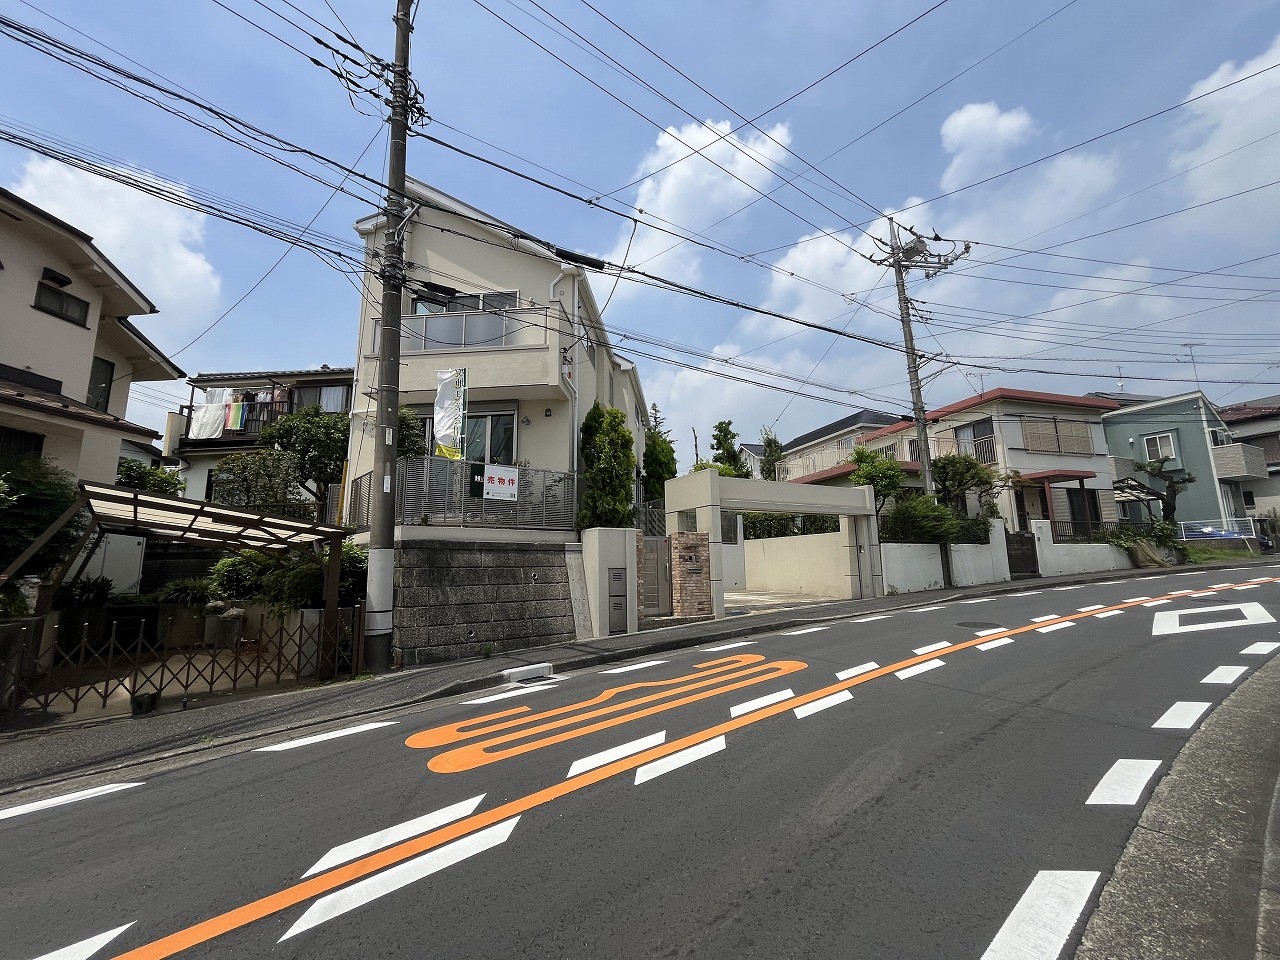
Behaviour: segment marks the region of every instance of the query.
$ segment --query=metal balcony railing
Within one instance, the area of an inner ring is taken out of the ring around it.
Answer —
[[[848,462],[857,443],[851,438],[844,438],[826,445],[791,456],[780,462],[777,467],[777,480],[784,481],[799,479]],[[958,440],[948,437],[934,437],[929,439],[931,457],[957,453],[972,456],[985,465],[996,465],[998,461],[995,437],[988,437],[971,440]],[[874,441],[866,445],[888,458],[901,463],[918,463],[918,443],[914,436],[900,436],[895,439]]]
[[[287,401],[256,401],[237,404],[228,404],[227,421],[219,438],[211,441],[190,438],[193,406],[181,405],[178,412],[185,420],[181,439],[182,443],[224,443],[230,440],[243,440],[254,441],[265,427],[291,412],[291,404]]]

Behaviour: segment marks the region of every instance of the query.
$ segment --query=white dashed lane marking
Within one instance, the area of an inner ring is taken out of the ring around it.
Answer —
[[[884,614],[886,615],[874,615],[851,620],[850,623],[865,623],[873,621],[892,618],[890,615]]]
[[[823,626],[816,626],[799,629],[782,633],[783,636],[793,636],[828,630],[829,626]]]
[[[462,705],[478,705],[521,696],[545,690],[557,688],[558,684],[537,684],[524,686],[519,688],[466,701]]]
[[[144,785],[144,781],[108,784],[60,796],[32,802],[0,810],[0,821],[22,815],[68,804]]]
[[[483,800],[484,794],[477,796],[359,838],[332,848],[304,874],[305,878],[411,838],[418,836],[472,814]]]
[[[669,661],[663,660],[655,660],[599,671],[602,674],[620,674],[638,670],[645,669],[667,663]]]
[[[1014,643],[1014,639],[1010,637],[1002,638],[985,642],[977,645],[977,649],[984,651],[994,649],[1001,646]]]
[[[879,664],[875,662],[868,662],[857,666],[840,671],[836,675],[838,680],[845,680],[871,671],[879,668]]]
[[[398,724],[397,720],[368,723],[318,734],[264,747],[258,748],[254,752],[278,752],[307,746],[318,743],[349,736],[371,730]]]
[[[740,704],[735,705],[730,708],[730,713],[733,718],[749,713],[781,701],[794,697],[793,691],[789,688],[762,696]]]
[[[634,782],[638,785],[709,756],[726,748],[726,738],[722,735],[637,768]]]
[[[1116,761],[1092,792],[1086,801],[1086,805],[1124,805],[1131,806],[1137,803],[1149,782],[1161,765],[1159,760],[1121,759]]]
[[[1056,960],[1077,923],[1100,877],[1097,871],[1040,871],[1020,899],[994,939],[982,956],[982,960]]]
[[[914,649],[913,653],[917,655],[921,655],[946,648],[952,645],[950,641],[939,641]]]
[[[748,645],[754,645],[756,641],[739,641],[705,648],[701,648],[701,652],[717,652],[725,650],[732,649]]]
[[[1087,613],[1105,608],[1105,604],[1096,604],[1083,607],[1077,608],[1077,612]]]
[[[1148,596],[1139,596],[1141,597],[1127,598],[1120,602],[1127,603],[1134,603],[1144,601],[1149,601],[1151,598]]]
[[[1060,616],[1056,614],[1050,614],[1042,616],[1030,618],[1030,623],[1040,623],[1060,619]]]
[[[1121,610],[1111,610],[1093,614],[1094,618],[1106,618],[1119,615],[1126,611]]]
[[[1201,680],[1201,684],[1214,684],[1229,685],[1233,684],[1249,669],[1245,666],[1225,665],[1217,668]]]
[[[929,612],[935,610],[942,609],[943,605],[933,605],[909,610],[906,612],[917,613]]]
[[[830,708],[853,699],[852,694],[843,690],[836,693],[820,699],[795,708],[794,713],[799,720],[810,715]]]
[[[660,731],[654,734],[581,758],[572,764],[566,778],[570,778],[579,774],[665,743],[665,731]],[[789,695],[791,691],[785,691]]]
[[[991,602],[999,598],[995,597],[983,597],[981,598],[976,598],[961,600],[960,603],[965,604],[971,604]]]
[[[1247,647],[1241,651],[1241,655],[1264,655],[1269,654],[1280,648],[1280,643],[1272,642],[1257,642]]]
[[[36,958],[36,960],[88,960],[121,933],[132,926],[134,921],[114,929]]]
[[[1176,703],[1165,712],[1153,725],[1153,729],[1191,729],[1210,708],[1212,704],[1205,702],[1189,702],[1184,701]]]
[[[900,679],[904,680],[922,673],[944,666],[945,662],[941,660],[930,660],[895,672],[895,676]]]

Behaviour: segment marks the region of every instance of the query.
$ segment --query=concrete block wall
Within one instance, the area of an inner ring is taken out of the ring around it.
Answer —
[[[410,665],[486,655],[502,651],[576,640],[576,634],[564,545],[410,540],[396,543],[394,576],[393,655],[397,664]]]
[[[714,615],[711,582],[711,563],[710,538],[706,533],[681,532],[671,534],[672,570],[672,612],[674,617],[710,617]]]

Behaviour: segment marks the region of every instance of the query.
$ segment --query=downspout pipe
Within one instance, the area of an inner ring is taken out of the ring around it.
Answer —
[[[577,475],[579,462],[578,448],[579,392],[578,378],[579,374],[579,348],[581,336],[581,325],[579,312],[578,279],[584,275],[583,267],[567,264],[561,264],[560,273],[551,285],[549,299],[556,299],[556,289],[561,281],[569,277],[572,281],[572,339],[570,366],[571,408],[569,471]]]

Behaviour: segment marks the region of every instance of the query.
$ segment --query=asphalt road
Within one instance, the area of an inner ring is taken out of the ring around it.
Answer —
[[[1206,714],[1279,647],[1280,568],[1201,571],[955,602],[673,652],[660,657],[418,707],[367,727],[358,723],[136,780],[96,786],[88,797],[69,784],[54,805],[13,795],[0,810],[0,920],[5,958],[317,957],[582,958],[621,957],[917,958],[1002,960],[1068,957],[1155,784]]]

